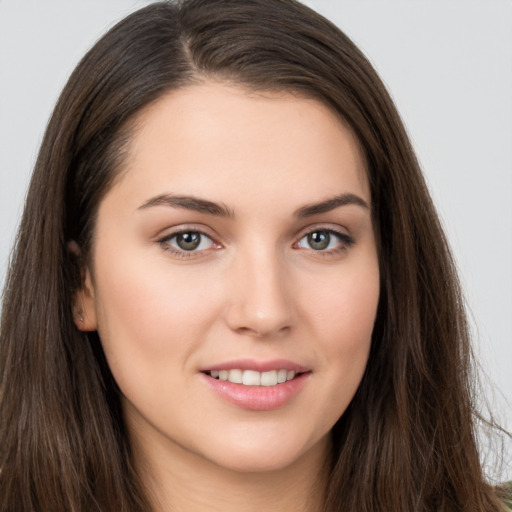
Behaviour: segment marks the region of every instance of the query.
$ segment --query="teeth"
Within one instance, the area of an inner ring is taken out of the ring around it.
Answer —
[[[260,372],[253,370],[248,370],[233,369],[229,370],[222,370],[218,371],[214,370],[209,372],[211,377],[224,381],[251,386],[274,386],[293,379],[296,375],[295,371],[283,369]]]
[[[263,372],[261,375],[261,385],[264,386],[273,386],[277,385],[277,371],[273,371]]]
[[[245,370],[243,373],[242,383],[245,385],[252,386],[259,386],[261,381],[261,376],[260,372],[255,371],[251,370]]]
[[[241,370],[237,369],[233,369],[228,372],[228,380],[233,383],[242,383],[243,381],[243,373]]]

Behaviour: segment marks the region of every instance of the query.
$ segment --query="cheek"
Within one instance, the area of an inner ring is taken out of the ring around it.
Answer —
[[[379,296],[379,275],[377,264],[363,265],[360,271],[357,269],[337,275],[323,281],[323,288],[319,287],[312,293],[308,302],[311,312],[310,317],[318,330],[324,332],[323,338],[331,345],[332,350],[348,351],[352,350],[356,351],[369,343],[373,329]]]
[[[342,415],[348,406],[358,388],[367,364],[379,296],[379,276],[377,264],[366,266],[364,272],[351,272],[326,282],[337,283],[321,291],[317,290],[309,301],[311,313],[310,317],[311,327],[319,342],[317,349],[319,362],[318,376],[323,378],[324,399],[323,404],[327,406],[319,416],[325,421],[325,427],[331,427]]]
[[[108,360],[113,371],[124,362],[137,361],[142,365],[146,361],[149,369],[150,364],[161,365],[167,356],[177,356],[179,351],[180,358],[193,351],[199,339],[199,333],[216,314],[218,301],[213,290],[205,288],[200,276],[186,271],[173,272],[169,265],[159,257],[154,260],[134,257],[134,251],[129,258],[114,258],[115,264],[99,261],[97,267],[97,303],[99,334]]]

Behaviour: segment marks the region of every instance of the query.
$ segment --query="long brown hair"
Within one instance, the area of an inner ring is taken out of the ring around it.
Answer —
[[[122,170],[136,114],[170,90],[207,78],[225,80],[253,90],[287,91],[322,101],[345,120],[357,136],[366,158],[380,259],[381,293],[368,367],[353,401],[333,429],[333,452],[325,511],[498,511],[501,493],[485,482],[476,445],[470,349],[463,303],[451,255],[407,135],[387,91],[366,58],[338,28],[295,0],[193,0],[155,3],[132,14],[109,31],[85,56],[70,78],[56,106],[45,135],[32,178],[5,289],[0,348],[0,511],[150,511],[132,462],[117,387],[105,361],[97,333],[80,333],[73,324],[72,299],[81,282],[81,266],[89,254],[98,204]],[[68,241],[75,240],[82,249],[80,258],[68,249]]]

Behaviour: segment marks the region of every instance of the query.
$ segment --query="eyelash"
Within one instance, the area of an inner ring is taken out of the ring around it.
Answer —
[[[176,239],[179,235],[190,234],[195,234],[199,235],[201,239],[198,245],[202,244],[205,238],[211,241],[211,244],[219,248],[222,246],[216,242],[208,235],[202,231],[197,229],[182,229],[165,236],[157,241],[163,250],[169,252],[175,256],[184,259],[197,257],[200,252],[206,251],[209,249],[204,249],[200,251],[192,250],[188,251],[179,249],[170,245],[171,240]]]
[[[209,250],[211,248],[203,249],[198,251],[194,249],[189,251],[176,248],[170,245],[171,240],[176,239],[179,235],[188,234],[195,234],[200,236],[199,246],[203,243],[204,238],[208,239],[215,248],[221,248],[222,246],[201,230],[195,229],[183,229],[165,236],[157,241],[163,250],[170,253],[179,258],[195,258],[201,253]],[[299,244],[302,240],[315,233],[324,233],[330,236],[334,235],[339,240],[339,246],[328,250],[316,250],[312,248],[307,249],[317,256],[324,257],[332,256],[346,251],[355,244],[354,238],[346,233],[330,228],[315,227],[301,235],[298,241],[293,244],[293,248],[300,248]]]
[[[313,252],[315,256],[326,257],[332,256],[348,251],[355,243],[355,239],[346,233],[330,228],[316,227],[304,233],[294,245],[297,246],[302,240],[315,233],[325,233],[330,236],[334,235],[339,241],[339,245],[335,248],[328,250],[317,250],[310,248],[309,250]]]

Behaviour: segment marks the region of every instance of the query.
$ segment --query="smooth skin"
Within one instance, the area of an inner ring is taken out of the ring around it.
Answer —
[[[81,330],[98,330],[109,366],[122,392],[122,402],[136,461],[158,511],[312,511],[321,509],[322,479],[330,448],[330,431],[355,395],[367,363],[379,294],[379,271],[376,244],[371,218],[371,196],[364,162],[355,137],[342,121],[321,102],[283,93],[253,93],[226,83],[207,81],[169,93],[139,114],[124,170],[100,204],[94,236],[92,262],[75,304],[81,308],[84,322],[76,321]],[[304,386],[290,401],[274,410],[254,411],[232,404],[206,386],[205,368],[240,359],[262,362],[281,358],[308,368]]]

